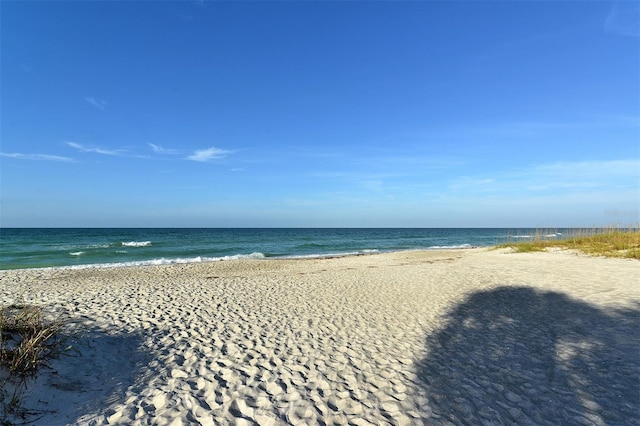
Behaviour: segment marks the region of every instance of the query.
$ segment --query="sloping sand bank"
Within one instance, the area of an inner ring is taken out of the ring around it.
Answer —
[[[50,363],[27,388],[22,404],[35,411],[36,424],[202,424],[206,425],[351,424],[469,424],[640,424],[640,261],[596,258],[562,252],[517,254],[475,249],[469,250],[408,252],[331,259],[230,261],[202,264],[110,269],[0,271],[0,300],[4,305],[18,301],[46,306],[47,310],[68,319],[70,339],[75,349]]]

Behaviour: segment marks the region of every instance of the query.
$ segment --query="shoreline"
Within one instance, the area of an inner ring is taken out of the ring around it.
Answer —
[[[266,258],[279,257],[311,256],[320,257],[329,255],[358,253],[374,250],[381,252],[390,252],[398,250],[433,249],[464,246],[490,246],[504,240],[509,233],[509,229],[443,228],[382,228],[378,229],[356,228],[311,228],[279,229],[263,228],[241,229],[173,229],[169,228],[137,229],[48,229],[3,229],[3,237],[0,243],[0,267],[7,269],[23,269],[105,264],[136,265],[147,263],[181,263],[245,257],[252,255]]]
[[[34,424],[279,424],[460,424],[487,421],[527,424],[586,421],[632,425],[640,420],[638,362],[640,314],[640,262],[580,256],[565,252],[512,253],[485,248],[406,251],[357,256],[303,259],[259,259],[118,268],[0,270],[0,303],[20,302],[47,307],[51,314],[66,317],[75,350],[53,361],[27,387],[22,403],[44,416]]]
[[[490,248],[495,246],[475,246],[467,244],[447,247],[443,246],[398,250],[392,250],[384,251],[376,249],[366,249],[353,252],[299,255],[266,256],[262,253],[256,252],[248,254],[240,254],[208,258],[200,256],[193,258],[164,258],[125,262],[101,263],[95,263],[72,265],[50,266],[23,268],[10,268],[4,269],[0,268],[0,272],[7,271],[50,270],[62,269],[67,270],[123,268],[153,266],[164,266],[190,264],[202,264],[231,261],[246,260],[287,260],[328,259],[374,255],[380,254],[409,252],[432,251],[469,250],[475,249]]]

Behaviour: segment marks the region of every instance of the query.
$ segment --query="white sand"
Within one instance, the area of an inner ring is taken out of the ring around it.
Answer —
[[[67,318],[75,350],[50,363],[26,389],[21,405],[34,411],[35,424],[202,424],[206,425],[347,424],[640,424],[640,261],[596,258],[562,252],[521,254],[475,249],[469,250],[411,252],[329,259],[299,260],[251,260],[168,266],[105,269],[0,271],[0,303],[23,302],[45,306],[48,311]]]

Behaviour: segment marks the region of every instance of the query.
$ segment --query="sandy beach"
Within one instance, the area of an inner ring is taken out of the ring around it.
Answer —
[[[66,320],[70,350],[44,368],[29,382],[22,400],[36,424],[231,425],[445,425],[560,424],[599,425],[640,425],[640,261],[598,258],[561,251],[545,253],[509,253],[503,250],[472,249],[464,250],[403,252],[327,259],[269,260],[238,260],[196,264],[77,270],[65,269],[0,271],[0,301],[5,305],[18,302],[44,306],[49,314]]]

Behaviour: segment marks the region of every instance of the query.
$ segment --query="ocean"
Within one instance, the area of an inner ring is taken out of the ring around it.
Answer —
[[[0,269],[51,268],[124,267],[128,266],[207,262],[245,258],[298,258],[359,255],[382,252],[428,249],[453,249],[488,246],[504,242],[511,238],[526,238],[537,233],[532,229],[458,228],[429,228],[411,229],[397,228],[309,229],[273,228],[251,229],[202,229],[180,228],[176,229],[132,228],[113,229],[101,228],[92,229],[46,228],[2,228],[0,232]]]

